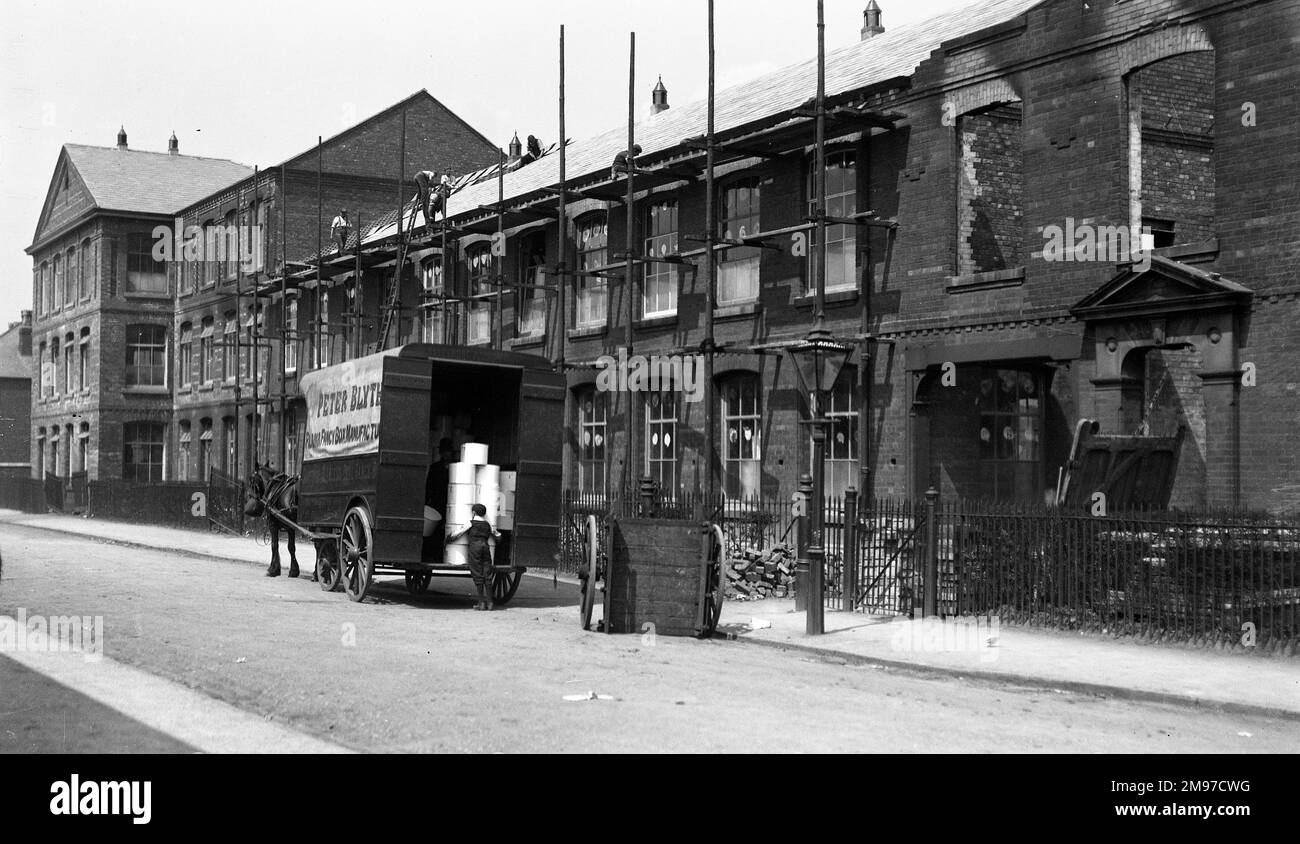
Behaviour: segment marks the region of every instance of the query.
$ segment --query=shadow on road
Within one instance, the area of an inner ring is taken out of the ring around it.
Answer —
[[[426,591],[415,596],[408,592],[403,577],[377,577],[367,595],[366,603],[404,604],[415,607],[472,611],[476,601],[476,594],[471,580],[467,576],[434,577]],[[532,609],[575,607],[575,612],[579,602],[578,587],[564,582],[553,585],[551,581],[542,578],[523,576],[515,594],[503,609],[521,608]]]

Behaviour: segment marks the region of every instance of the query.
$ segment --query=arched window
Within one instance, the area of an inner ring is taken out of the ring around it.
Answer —
[[[580,271],[592,271],[602,269],[608,265],[608,230],[605,212],[597,212],[580,218],[577,222],[578,266]],[[576,278],[575,323],[576,328],[597,328],[605,325],[608,317],[607,290],[607,281],[604,277],[581,275]]]
[[[318,308],[317,312],[315,345],[317,357],[316,364],[318,368],[326,367],[331,365],[331,356],[329,316],[329,292],[321,288],[318,292]]]
[[[80,332],[79,351],[79,389],[83,391],[89,390],[90,384],[90,345],[91,339],[89,327],[83,327]]]
[[[178,367],[180,385],[187,388],[191,385],[193,376],[193,327],[191,322],[184,322],[181,326],[180,334]]]
[[[74,360],[75,351],[77,344],[75,335],[70,332],[64,338],[63,386],[65,395],[72,396],[77,388]]]
[[[520,266],[522,287],[519,293],[518,320],[518,336],[523,337],[536,337],[545,334],[547,306],[546,294],[541,288],[547,284],[547,276],[545,271],[546,257],[546,237],[544,232],[538,231],[522,236],[520,240],[521,259]]]
[[[606,493],[607,473],[606,463],[608,432],[608,411],[607,394],[592,386],[578,393],[577,399],[579,430],[578,454],[579,470],[578,484],[580,492],[602,494]]]
[[[79,278],[80,266],[75,248],[71,247],[67,250],[65,259],[66,269],[64,299],[66,304],[70,306],[76,304],[79,288]]]
[[[661,391],[645,394],[645,469],[646,475],[656,481],[663,492],[672,493],[678,489],[678,438],[677,434],[679,393],[669,386]]]
[[[90,298],[93,294],[94,285],[93,266],[91,260],[91,242],[88,238],[82,240],[80,249],[77,254],[79,262],[78,278],[79,288],[79,297],[83,299]]]
[[[197,465],[198,475],[197,480],[204,483],[209,482],[209,474],[212,467],[212,456],[213,424],[210,418],[200,419],[200,433],[198,449]]]
[[[670,316],[676,314],[678,283],[678,265],[666,263],[645,264],[642,297],[642,317],[647,318]],[[651,203],[646,213],[645,232],[645,254],[649,257],[660,257],[675,254],[679,251],[678,232],[678,203],[671,199]]]
[[[233,310],[224,314],[221,358],[222,364],[221,373],[223,382],[234,382],[237,373],[238,355],[238,345],[237,336],[239,327],[236,314]]]
[[[722,385],[722,445],[724,489],[728,497],[744,497],[758,495],[761,491],[761,442],[760,389],[757,375],[742,373],[724,378]]]
[[[183,420],[178,423],[178,446],[176,456],[176,478],[181,481],[191,481],[190,471],[192,448],[192,424],[187,420]]]
[[[466,250],[465,256],[468,272],[469,293],[473,296],[488,294],[494,292],[492,281],[492,260],[490,243],[474,244]],[[468,310],[467,342],[471,344],[480,343],[487,343],[492,340],[493,318],[493,303],[491,299],[475,299],[470,304]]]
[[[52,277],[53,275],[51,310],[57,310],[62,307],[63,281],[63,264],[59,255],[55,255],[52,260]]]

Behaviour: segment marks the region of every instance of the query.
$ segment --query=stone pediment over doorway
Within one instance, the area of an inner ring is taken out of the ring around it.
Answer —
[[[1073,307],[1071,313],[1086,323],[1138,317],[1166,316],[1177,313],[1232,310],[1250,300],[1253,291],[1214,272],[1208,272],[1161,256],[1151,256],[1149,264],[1131,264]]]

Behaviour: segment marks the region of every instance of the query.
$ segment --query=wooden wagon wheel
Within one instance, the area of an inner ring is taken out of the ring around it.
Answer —
[[[494,572],[492,584],[493,601],[495,606],[503,606],[514,596],[522,577],[522,570],[517,569],[507,572]]]
[[[352,507],[347,512],[344,519],[340,540],[342,580],[347,597],[354,602],[363,601],[373,580],[374,566],[372,543],[373,536],[368,512],[365,507]]]
[[[334,539],[315,541],[316,555],[316,562],[315,571],[321,590],[329,592],[339,591],[341,583],[341,571],[339,563],[338,546],[338,540]]]
[[[581,590],[580,618],[583,631],[590,629],[591,620],[598,580],[597,564],[598,560],[598,527],[596,515],[589,515],[586,522],[585,534],[583,540],[583,549],[585,553],[585,578],[580,567]]]
[[[709,558],[706,564],[706,588],[704,598],[704,628],[701,632],[701,638],[709,638],[715,632],[719,622],[725,593],[725,576],[723,570],[723,560],[725,545],[725,538],[721,526],[712,523],[710,530],[712,537]]]

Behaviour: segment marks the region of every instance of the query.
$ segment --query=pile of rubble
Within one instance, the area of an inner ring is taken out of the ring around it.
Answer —
[[[727,600],[742,601],[793,597],[794,591],[796,553],[790,544],[780,543],[762,549],[752,546],[734,552],[727,561],[726,570],[727,584],[725,596]]]

